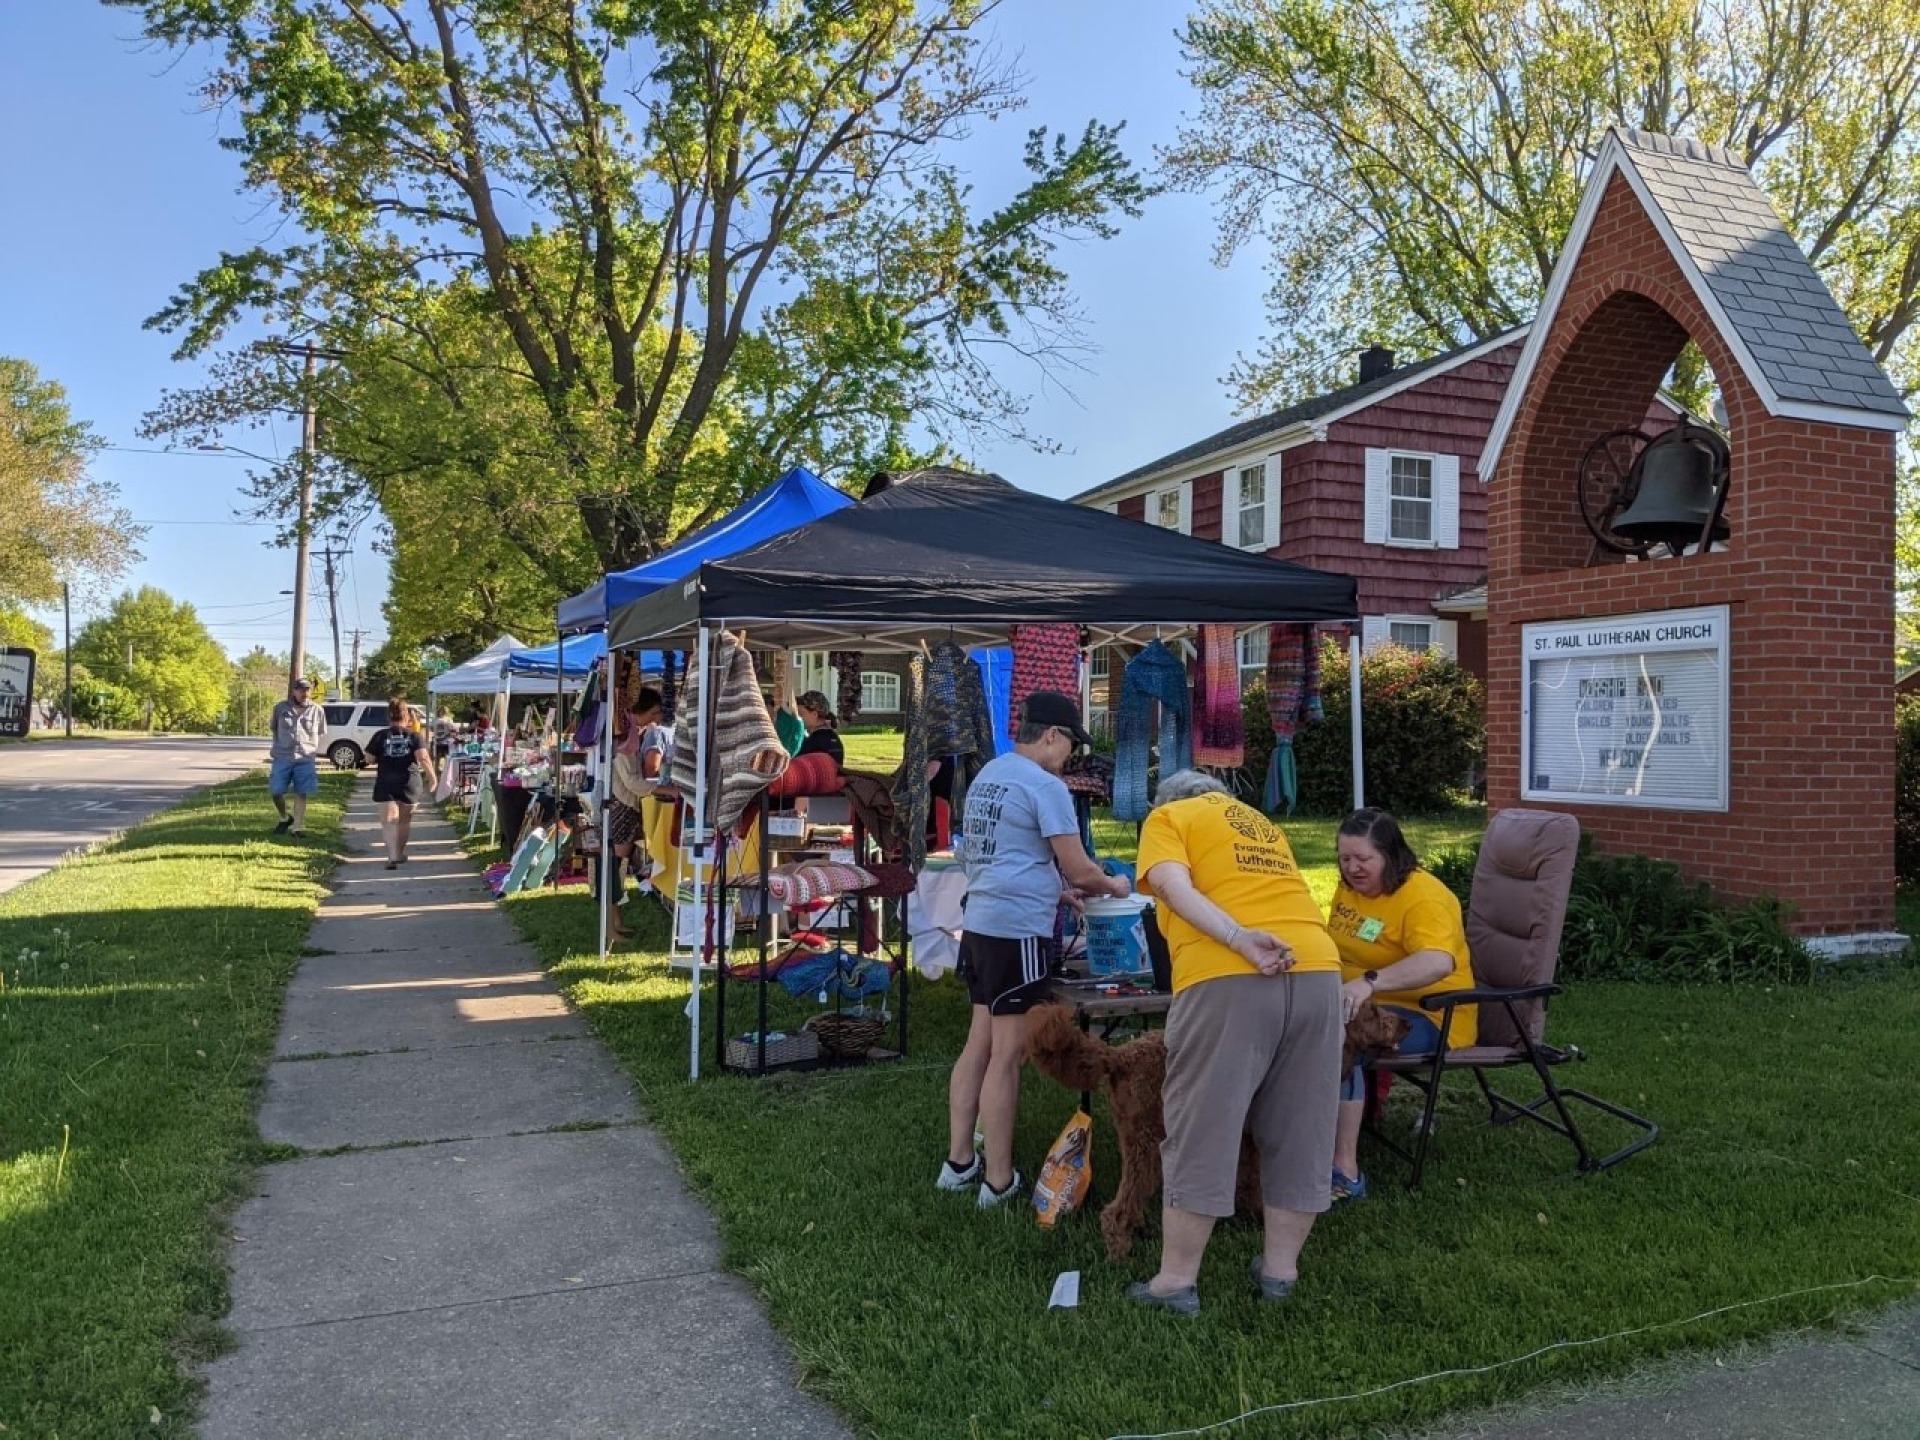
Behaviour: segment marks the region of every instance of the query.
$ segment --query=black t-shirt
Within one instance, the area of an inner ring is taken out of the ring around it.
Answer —
[[[415,731],[388,726],[378,731],[367,741],[367,752],[375,761],[378,781],[397,788],[410,784],[416,752],[426,749],[424,741]]]
[[[830,755],[838,766],[844,766],[844,745],[836,730],[829,725],[808,732],[795,757],[811,754],[822,753]]]

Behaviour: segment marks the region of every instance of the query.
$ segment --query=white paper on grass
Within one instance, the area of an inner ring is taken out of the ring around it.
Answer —
[[[1048,1308],[1077,1308],[1079,1300],[1080,1280],[1080,1272],[1076,1270],[1061,1273],[1056,1278],[1048,1304]]]

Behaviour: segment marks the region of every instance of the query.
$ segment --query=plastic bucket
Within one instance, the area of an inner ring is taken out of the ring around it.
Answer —
[[[1085,906],[1088,969],[1093,976],[1136,975],[1151,970],[1143,915],[1152,902],[1138,895],[1122,898],[1102,897],[1089,899]]]

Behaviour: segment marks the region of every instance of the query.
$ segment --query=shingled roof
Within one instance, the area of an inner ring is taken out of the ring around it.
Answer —
[[[1902,398],[1857,335],[1827,287],[1738,157],[1726,149],[1703,142],[1615,127],[1607,134],[1542,306],[1482,455],[1480,474],[1490,477],[1604,192],[1616,172],[1628,181],[1770,413],[1884,429],[1904,429],[1909,412]]]
[[[1289,430],[1359,408],[1403,388],[1518,340],[1527,331],[1524,325],[1427,358],[1396,367],[1384,375],[1320,395],[1276,411],[1245,420],[1068,498],[1075,503],[1095,499],[1151,475],[1180,468],[1215,454],[1225,453]]]

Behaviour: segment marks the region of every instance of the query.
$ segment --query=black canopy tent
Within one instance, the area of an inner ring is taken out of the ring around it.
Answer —
[[[726,558],[703,563],[684,580],[622,606],[607,620],[610,645],[686,648],[699,657],[703,711],[713,695],[705,674],[716,629],[749,629],[756,648],[909,651],[943,637],[965,644],[1004,645],[1009,624],[1079,622],[1103,640],[1125,642],[1181,633],[1201,624],[1358,622],[1357,585],[1353,578],[1287,563],[1021,490],[998,477],[936,468],[903,474],[861,502]],[[710,713],[694,717],[696,787],[688,830],[694,849],[693,906],[707,905],[705,870],[712,833],[709,812]],[[693,964],[690,1003],[690,1074],[699,1075],[701,973],[712,953],[712,917]],[[1353,706],[1356,795],[1361,785],[1358,696]]]
[[[701,625],[751,626],[756,643],[788,648],[916,649],[922,639],[951,635],[964,643],[1001,644],[1011,623],[1078,622],[1118,640],[1156,626],[1182,628],[1203,623],[1342,622],[1358,619],[1355,581],[1020,490],[997,477],[939,469],[912,473],[867,500],[729,557],[703,564],[684,580],[622,607],[608,621],[613,645],[690,642]]]

